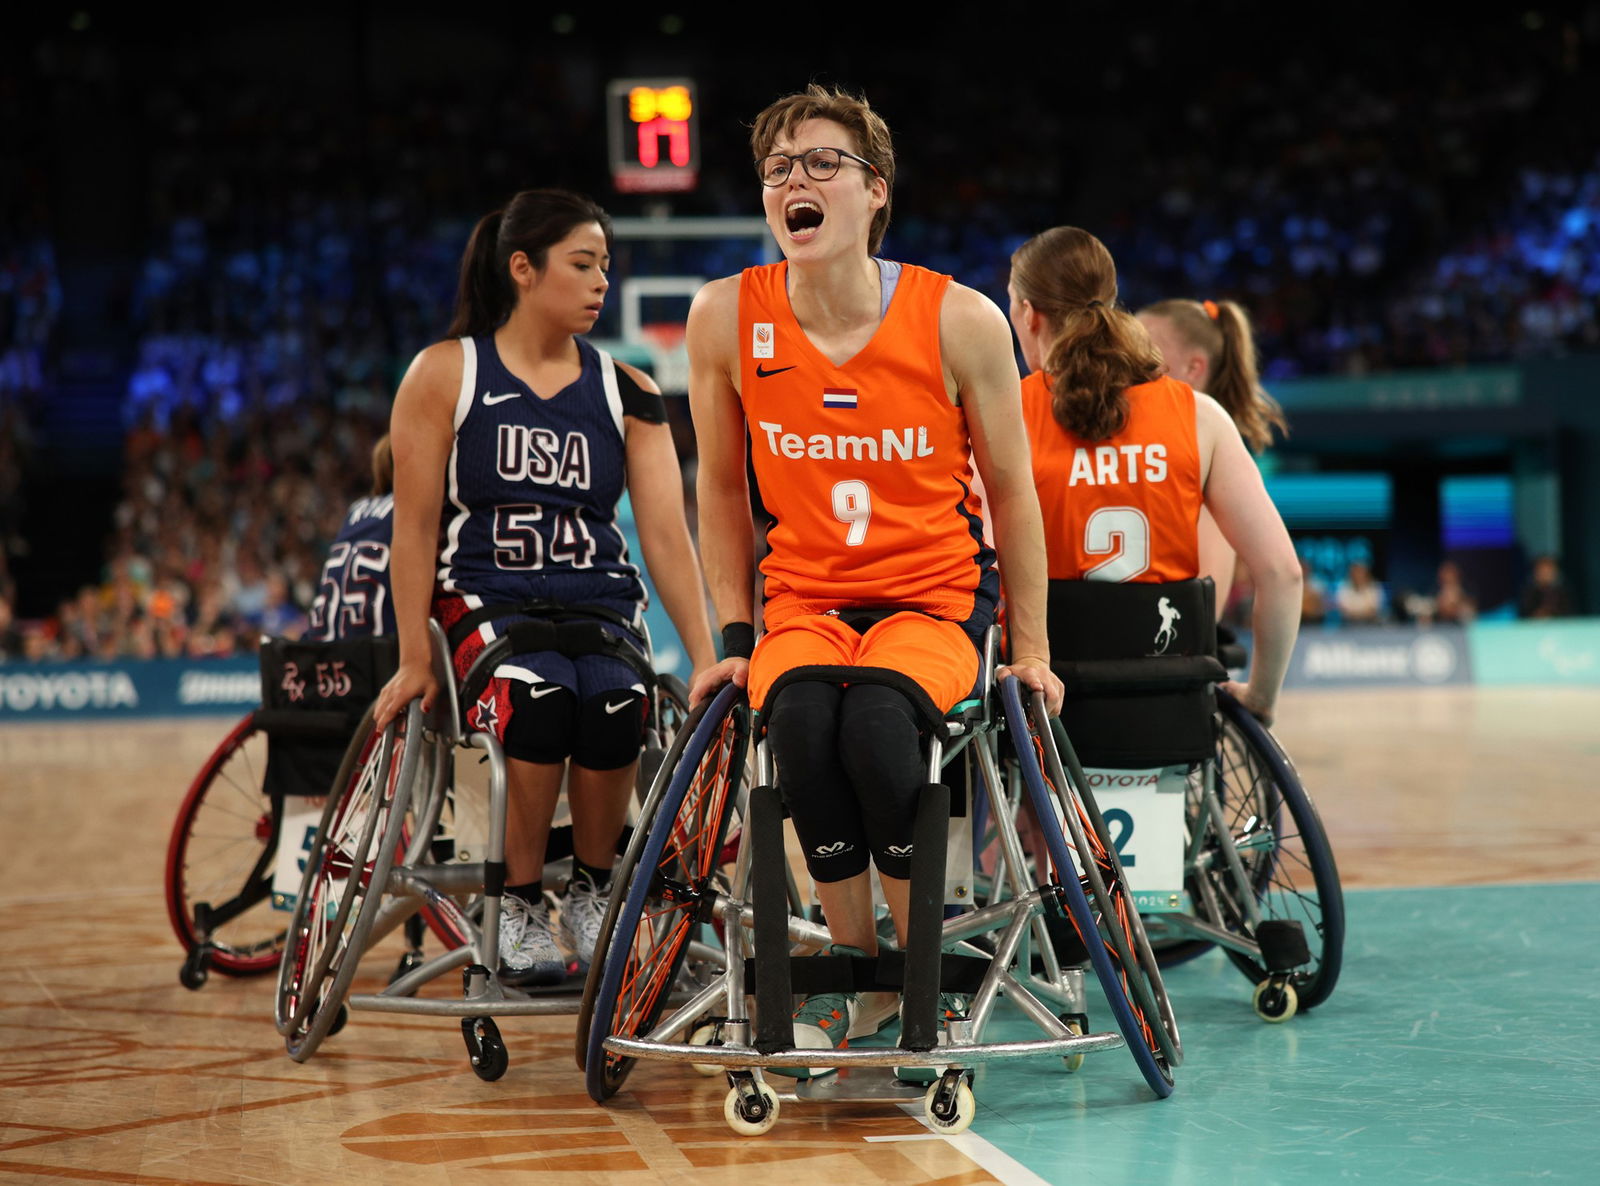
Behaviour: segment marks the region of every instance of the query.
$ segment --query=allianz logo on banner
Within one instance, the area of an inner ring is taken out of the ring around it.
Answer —
[[[1449,627],[1423,631],[1399,626],[1391,629],[1307,631],[1301,634],[1287,682],[1297,684],[1348,683],[1444,684],[1470,682],[1470,661],[1464,633]]]

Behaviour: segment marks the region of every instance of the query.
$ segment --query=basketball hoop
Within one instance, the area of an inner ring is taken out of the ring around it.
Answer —
[[[639,331],[645,346],[651,355],[654,378],[664,394],[685,395],[688,389],[688,359],[685,341],[686,325],[676,322],[654,322],[641,325]]]

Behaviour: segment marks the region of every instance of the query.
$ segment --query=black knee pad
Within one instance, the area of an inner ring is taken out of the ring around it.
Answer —
[[[860,684],[848,689],[842,704],[838,748],[839,756],[852,784],[859,790],[861,817],[875,863],[882,872],[896,878],[908,878],[917,798],[926,780],[918,715],[909,700],[901,693],[885,686]]]
[[[623,689],[591,697],[578,708],[571,752],[574,763],[591,770],[602,771],[624,768],[638,758],[643,744],[646,703],[645,695],[637,690]]]
[[[839,758],[837,742],[841,689],[833,684],[803,681],[785,685],[767,711],[767,736],[778,770],[778,786],[801,843],[808,872],[819,882],[840,882],[867,870],[871,853],[860,823],[860,809]]]
[[[534,686],[519,680],[510,680],[511,716],[504,733],[503,748],[508,757],[539,764],[553,764],[565,761],[571,753],[577,705],[575,695],[567,688],[549,684]]]

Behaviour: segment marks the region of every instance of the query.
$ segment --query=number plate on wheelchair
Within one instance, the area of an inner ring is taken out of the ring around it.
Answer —
[[[1135,906],[1141,913],[1188,912],[1188,899],[1183,887],[1186,843],[1185,810],[1188,766],[1176,766],[1141,770],[1085,769],[1092,791],[1124,869]]]
[[[274,909],[292,911],[295,907],[304,869],[323,811],[320,805],[304,811],[288,810],[296,800],[293,796],[285,800],[285,810],[281,819],[274,866],[273,889],[271,900]]]

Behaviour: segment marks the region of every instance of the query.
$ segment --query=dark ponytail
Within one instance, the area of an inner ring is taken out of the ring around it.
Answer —
[[[1064,428],[1089,441],[1100,441],[1116,434],[1126,423],[1128,411],[1125,389],[1153,380],[1161,374],[1161,357],[1143,327],[1127,312],[1118,308],[1115,265],[1109,252],[1096,237],[1076,227],[1057,227],[1031,238],[1013,254],[1011,280],[1017,298],[1027,301],[1042,314],[1055,334],[1041,362],[1051,384],[1053,415]]]
[[[489,335],[509,318],[515,307],[517,295],[509,273],[510,258],[520,250],[537,270],[545,267],[549,248],[564,239],[574,228],[589,223],[599,223],[610,251],[613,239],[611,219],[601,207],[584,196],[558,189],[522,190],[502,209],[484,216],[475,226],[461,261],[455,310],[447,337]]]

